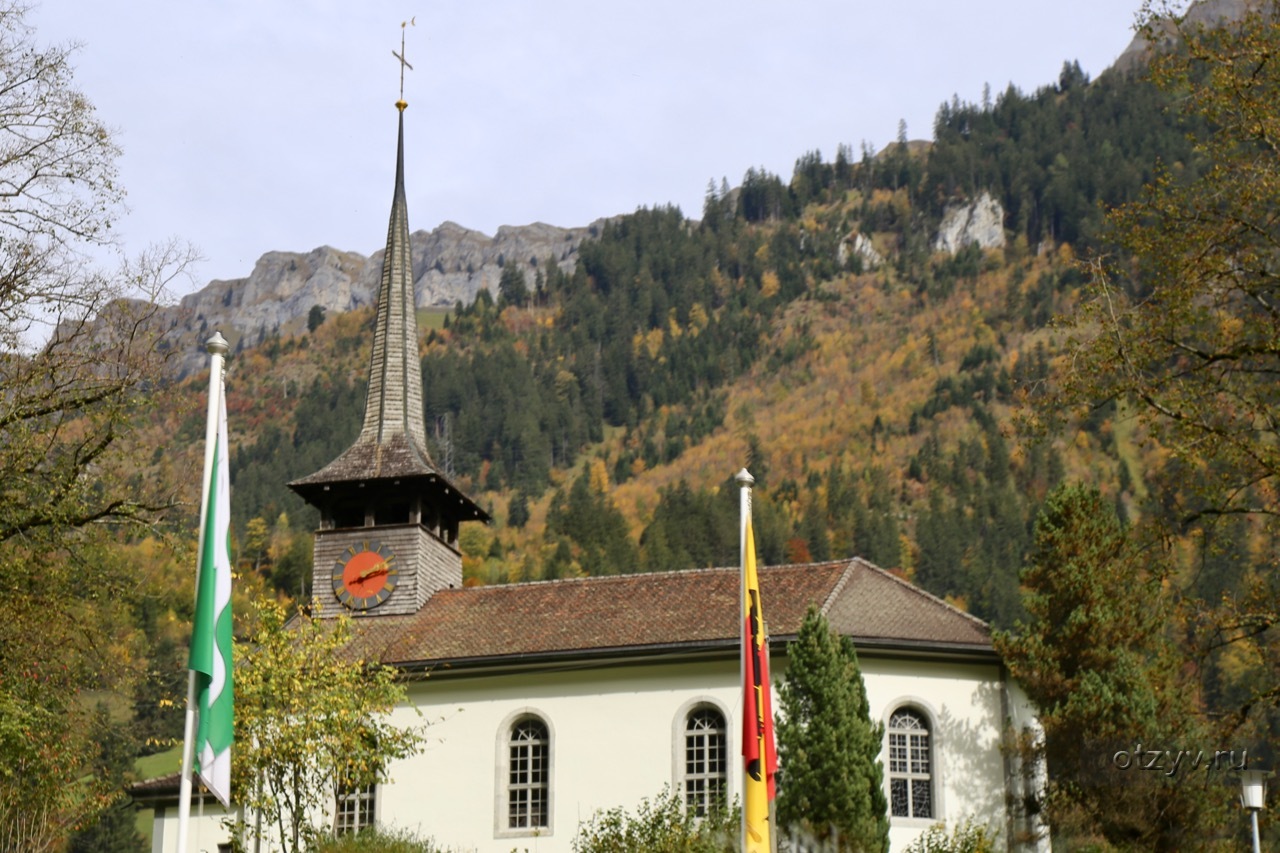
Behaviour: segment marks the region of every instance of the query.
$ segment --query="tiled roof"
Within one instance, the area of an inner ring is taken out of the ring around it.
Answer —
[[[896,576],[862,560],[854,560],[842,586],[824,607],[824,612],[834,628],[842,633],[868,642],[899,641],[943,647],[977,644],[990,648],[990,630],[987,624]]]
[[[445,590],[435,593],[418,613],[409,616],[367,617],[356,622],[365,655],[403,666],[483,661],[516,662],[523,658],[580,654],[631,653],[675,647],[730,647],[738,637],[740,579],[736,567],[673,572],[561,580]],[[761,595],[769,634],[776,639],[796,635],[810,603],[819,605],[835,628],[861,645],[898,646],[940,650],[991,651],[989,630],[986,624],[863,560],[765,567],[760,570]]]
[[[166,775],[138,781],[129,785],[127,789],[131,797],[138,802],[149,802],[155,804],[162,804],[167,801],[174,801],[180,792],[181,772],[173,772]],[[192,794],[195,801],[212,803],[217,807],[216,801],[197,775],[192,776]]]
[[[138,781],[133,783],[129,786],[131,792],[136,794],[151,793],[166,793],[177,789],[181,775],[178,771],[166,775]],[[193,776],[193,788],[203,787],[197,778]]]

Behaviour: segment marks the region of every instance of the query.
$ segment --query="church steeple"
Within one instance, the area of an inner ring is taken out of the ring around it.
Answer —
[[[390,443],[393,436],[404,435],[410,453],[430,467],[423,414],[422,385],[417,343],[416,309],[404,177],[404,101],[396,103],[399,113],[395,185],[379,291],[377,313],[363,426],[357,442]]]
[[[313,595],[322,604],[328,588],[340,603],[359,613],[403,613],[416,611],[436,589],[461,584],[461,557],[457,547],[458,524],[470,520],[488,521],[488,515],[451,483],[430,457],[426,438],[411,251],[404,180],[404,111],[407,106],[402,98],[396,105],[399,113],[395,185],[378,297],[365,410],[361,431],[352,446],[321,470],[288,485],[321,513],[321,524],[316,536]]]

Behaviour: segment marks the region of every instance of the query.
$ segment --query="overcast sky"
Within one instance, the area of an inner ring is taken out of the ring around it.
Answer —
[[[986,82],[996,94],[1012,83],[1027,92],[1056,80],[1064,60],[1076,60],[1094,78],[1127,46],[1139,0],[770,0],[594,0],[384,2],[245,0],[46,0],[30,15],[40,42],[79,42],[76,80],[124,148],[120,169],[130,208],[120,235],[131,253],[172,236],[193,242],[205,256],[197,281],[247,276],[259,255],[271,250],[307,251],[324,244],[369,255],[384,243],[393,179],[401,20],[417,17],[407,34],[406,174],[411,229],[431,229],[447,219],[491,235],[499,225],[544,222],[571,227],[647,205],[675,203],[689,216],[699,217],[708,178],[738,184],[747,167],[762,166],[788,179],[797,156],[816,148],[830,161],[839,143],[880,147],[895,139],[902,119],[911,138],[930,138],[935,110],[943,100],[979,101]]]

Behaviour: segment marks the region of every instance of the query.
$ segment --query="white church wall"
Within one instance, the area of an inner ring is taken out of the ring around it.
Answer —
[[[1006,712],[1009,730],[1022,740],[1022,746],[1037,753],[1042,757],[1029,756],[1020,750],[1013,750],[1006,771],[1014,804],[1015,831],[1025,837],[1024,849],[1047,853],[1051,850],[1048,827],[1043,821],[1039,805],[1048,784],[1048,773],[1040,751],[1044,745],[1044,732],[1036,706],[1016,681],[1008,681]]]
[[[736,667],[717,663],[668,666],[624,666],[565,673],[494,677],[437,677],[413,688],[412,697],[431,724],[424,752],[391,767],[394,782],[380,789],[380,819],[411,829],[459,850],[505,853],[513,849],[553,853],[567,851],[580,823],[600,809],[623,805],[630,808],[677,782],[673,735],[678,713],[696,698],[716,707],[726,716],[730,755],[740,754],[740,700],[735,691]],[[539,832],[507,830],[502,771],[510,725],[526,712],[546,721],[551,731],[551,826]],[[400,709],[395,719],[410,722],[416,718],[409,709]],[[731,780],[730,797],[738,794]]]
[[[379,822],[411,829],[459,851],[569,853],[578,825],[599,810],[620,806],[633,810],[640,800],[680,783],[683,716],[701,701],[719,708],[726,718],[730,764],[730,798],[738,796],[737,758],[740,754],[741,708],[736,659],[709,663],[616,666],[565,672],[485,677],[435,676],[411,688],[411,698],[430,725],[426,750],[391,767],[392,783],[379,788]],[[999,670],[993,665],[926,662],[863,656],[862,663],[872,718],[886,721],[895,708],[907,704],[924,712],[932,728],[935,775],[935,818],[892,818],[891,849],[901,850],[924,829],[942,819],[952,825],[969,816],[1005,834],[1005,770],[1000,731],[1005,714]],[[539,832],[506,830],[503,765],[509,726],[524,713],[537,714],[551,730],[551,826]],[[417,719],[409,707],[396,711],[396,719],[409,723]],[[775,660],[774,678],[780,677],[786,661]]]
[[[890,839],[893,850],[904,848],[925,829],[943,820],[952,826],[968,818],[1006,834],[1005,769],[1001,746],[1004,715],[999,670],[993,665],[979,665],[865,658],[860,659],[867,688],[870,716],[888,727],[890,716],[901,707],[921,712],[928,723],[933,756],[934,817],[924,818],[891,817]],[[889,774],[888,754],[882,754],[887,782]]]
[[[228,843],[231,839],[230,832],[222,825],[226,813],[221,804],[209,797],[205,803],[193,802],[190,820],[187,850],[191,853],[220,853],[220,845]],[[178,809],[176,804],[156,809],[152,833],[151,853],[175,853],[178,849]]]

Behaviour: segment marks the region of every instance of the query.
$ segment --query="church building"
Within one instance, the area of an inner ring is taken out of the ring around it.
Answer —
[[[459,526],[489,517],[432,462],[426,438],[404,176],[404,120],[401,100],[394,194],[381,280],[363,426],[354,444],[322,470],[288,484],[321,514],[315,537],[312,587],[321,613],[345,612],[354,617],[364,653],[399,668],[408,687],[407,703],[392,715],[407,726],[429,722],[424,750],[389,767],[386,782],[335,798],[336,829],[342,833],[375,824],[407,829],[459,853],[569,853],[579,825],[602,809],[634,807],[669,787],[696,811],[719,798],[741,798],[740,580],[737,567],[463,587]],[[1003,746],[1011,735],[1038,732],[1034,710],[996,656],[987,624],[858,558],[810,564],[762,567],[759,572],[775,680],[786,670],[786,649],[811,604],[857,647],[873,720],[885,724],[882,758],[893,849],[899,851],[929,826],[973,821],[991,827],[1009,849],[1048,849],[1025,805],[1037,796],[1042,781]],[[176,850],[177,782],[171,778],[135,785],[134,797],[155,812],[153,852]],[[217,802],[208,798],[193,813],[191,849],[217,853],[229,840]]]

